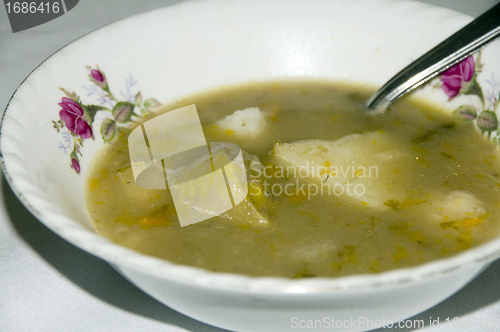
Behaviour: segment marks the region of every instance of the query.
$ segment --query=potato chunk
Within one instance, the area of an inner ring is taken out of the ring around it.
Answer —
[[[475,226],[481,225],[488,216],[488,211],[486,211],[484,202],[483,202],[470,193],[463,191],[453,191],[451,193],[431,202],[431,204],[427,206],[427,213],[430,214],[430,218],[431,222],[437,223],[444,229],[452,229],[460,231],[464,231]]]
[[[269,228],[271,224],[264,211],[269,202],[270,195],[262,189],[255,192],[254,188],[264,188],[260,175],[264,167],[258,157],[242,151],[244,171],[239,172],[237,167],[226,167],[240,152],[240,148],[232,143],[211,143],[211,153],[202,155],[191,163],[175,169],[166,169],[169,189],[146,189],[136,186],[130,164],[125,165],[119,168],[114,176],[126,185],[120,194],[128,201],[143,207],[151,207],[151,212],[140,215],[141,224],[146,227],[157,226],[165,224],[178,224],[178,205],[174,206],[174,201],[182,202],[182,207],[197,209],[203,209],[203,214],[208,218],[217,217],[230,221],[241,226],[259,229]],[[225,177],[229,181],[221,186],[208,186],[208,190],[200,190],[199,184],[190,180],[204,178],[221,168],[225,168]],[[210,208],[222,205],[221,200],[227,197],[229,189],[234,200],[238,200],[232,209],[231,204],[225,212],[210,211]],[[243,179],[247,179],[248,193],[241,201],[243,195],[239,190],[238,183]],[[183,187],[185,191],[180,191],[175,185],[181,183],[193,183]],[[217,226],[221,227],[225,225],[217,220]]]
[[[172,170],[166,169],[167,178],[173,199],[176,205],[176,210],[178,215],[193,213],[203,216],[204,220],[217,216],[256,228],[265,228],[271,226],[268,218],[258,209],[267,197],[262,192],[254,198],[247,194],[252,190],[243,190],[242,183],[249,187],[252,183],[257,186],[260,179],[255,177],[255,170],[263,167],[258,157],[242,152],[243,164],[241,168],[235,164],[241,148],[232,143],[210,143],[210,154],[204,154],[187,165]],[[219,173],[219,178],[210,178],[215,172]],[[221,170],[223,168],[225,181],[220,178]],[[232,198],[229,202],[229,190]]]
[[[243,201],[230,210],[220,215],[220,218],[232,220],[240,224],[240,226],[246,225],[256,229],[270,229],[272,224],[263,211],[267,205],[272,204],[270,201],[270,194],[265,191],[264,188],[262,179],[260,175],[264,167],[257,156],[248,153],[243,150],[243,155],[245,166],[249,193]],[[260,188],[261,190],[255,190],[255,188]]]
[[[227,116],[222,120],[215,124],[223,130],[237,136],[247,136],[254,137],[262,131],[266,125],[266,121],[261,111],[258,107],[254,107],[250,108],[247,108],[243,110],[237,110],[232,114]]]
[[[311,139],[288,143],[276,143],[272,152],[272,163],[285,169],[287,175],[310,184],[307,189],[313,194],[335,195],[355,203],[382,210],[389,208],[383,203],[390,199],[404,199],[404,193],[400,186],[390,186],[390,180],[398,176],[393,172],[394,162],[408,155],[392,135],[377,131],[373,131],[362,134],[352,134],[333,141]]]

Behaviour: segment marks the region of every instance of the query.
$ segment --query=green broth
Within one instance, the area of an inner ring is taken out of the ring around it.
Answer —
[[[87,210],[98,232],[112,241],[143,253],[181,264],[199,267],[212,271],[237,273],[254,276],[311,277],[332,277],[364,273],[376,273],[402,267],[413,266],[452,255],[483,243],[497,236],[499,229],[500,188],[498,183],[500,166],[498,151],[473,126],[457,119],[449,112],[416,100],[399,100],[386,113],[375,115],[363,111],[363,105],[373,91],[359,86],[319,81],[286,81],[271,83],[258,83],[220,88],[209,92],[194,95],[161,108],[166,111],[192,104],[196,104],[208,142],[234,142],[245,151],[259,157],[264,166],[274,162],[269,153],[277,142],[291,142],[308,139],[335,140],[349,134],[375,132],[391,135],[405,156],[394,161],[392,168],[384,173],[387,188],[394,187],[404,194],[404,199],[385,200],[385,209],[373,209],[364,202],[350,201],[334,195],[317,195],[307,199],[299,195],[273,195],[271,203],[262,205],[261,209],[272,223],[272,227],[263,229],[222,217],[217,217],[181,228],[173,209],[165,207],[170,198],[168,190],[148,190],[137,187],[127,168],[130,163],[126,135],[106,145],[96,158],[86,182]],[[257,137],[242,137],[230,131],[220,129],[214,123],[234,112],[248,107],[259,107],[266,116],[266,128]],[[439,215],[438,193],[468,192],[484,206],[485,213],[455,220]],[[283,183],[288,179],[270,178],[269,183]],[[145,225],[142,220],[153,215],[153,224]]]

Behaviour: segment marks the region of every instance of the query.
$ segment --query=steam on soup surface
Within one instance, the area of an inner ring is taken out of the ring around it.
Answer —
[[[231,210],[208,220],[180,228],[170,192],[166,190],[148,190],[136,186],[131,170],[126,135],[107,145],[96,158],[87,180],[87,208],[96,228],[104,237],[135,250],[176,263],[200,267],[211,271],[232,272],[255,276],[311,277],[318,276],[338,276],[362,273],[376,273],[400,267],[412,266],[452,255],[490,240],[498,234],[500,198],[498,151],[473,126],[457,119],[449,113],[418,102],[399,101],[383,114],[374,115],[362,111],[362,106],[373,91],[354,86],[334,84],[327,82],[292,81],[288,82],[253,84],[224,88],[190,97],[161,109],[167,111],[192,104],[197,106],[207,142],[230,142],[220,152],[213,151],[213,158],[223,157],[237,146],[243,149],[250,193],[245,200]]]

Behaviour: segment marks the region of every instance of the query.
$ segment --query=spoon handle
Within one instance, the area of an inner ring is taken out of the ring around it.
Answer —
[[[402,96],[470,55],[496,38],[500,35],[500,3],[499,3],[457,32],[423,55],[401,71],[392,78],[372,96],[367,105],[368,110],[381,110],[386,109],[389,105]]]

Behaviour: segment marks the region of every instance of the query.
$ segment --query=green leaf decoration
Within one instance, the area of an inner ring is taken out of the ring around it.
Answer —
[[[76,146],[74,146],[74,147],[71,153],[70,154],[70,158],[72,159],[76,159],[74,160],[79,161],[79,158],[78,158]]]
[[[111,119],[106,119],[102,124],[100,129],[101,135],[104,141],[104,142],[108,142],[112,140],[115,136],[117,131],[117,126],[115,121]]]
[[[107,92],[112,99],[116,100],[116,98],[112,95],[110,91],[109,86],[107,83],[106,86],[102,88],[105,92]]]
[[[465,86],[461,92],[466,95],[476,95],[479,97],[484,109],[485,102],[484,97],[481,86],[480,85],[477,81],[477,78],[475,74],[473,78],[466,86]]]
[[[481,73],[484,66],[484,65],[481,60],[482,58],[482,50],[480,50],[477,52],[477,56],[475,62],[475,69],[476,74]]]
[[[63,88],[59,87],[59,88],[65,95],[71,99],[76,102],[78,102],[79,99],[77,95],[74,91],[72,92],[71,93]]]
[[[147,108],[153,108],[158,106],[162,104],[155,99],[153,98],[149,98],[144,101],[144,107]]]
[[[132,116],[133,116],[134,112],[135,105],[131,103],[127,102],[119,102],[113,107],[112,114],[113,116],[118,123],[125,123],[130,121]]]
[[[149,113],[150,111],[150,109],[146,108],[141,108],[141,110],[140,110],[142,115],[145,115]]]
[[[500,91],[499,94],[496,100],[494,105],[494,109],[492,110],[496,111],[500,102]]]
[[[491,111],[484,111],[479,114],[479,115],[477,119],[477,125],[483,132],[487,132],[490,133],[498,129],[498,119],[496,113]]]
[[[134,100],[135,106],[136,104],[139,108],[141,106],[142,102],[142,96],[140,92],[138,92],[135,97]]]
[[[457,109],[453,111],[453,114],[459,118],[466,121],[472,121],[476,119],[477,117],[477,112],[475,108],[469,105],[462,105],[457,108]]]
[[[84,118],[90,126],[93,123],[95,116],[98,111],[105,110],[109,111],[109,109],[105,107],[96,105],[81,105],[84,111]]]

